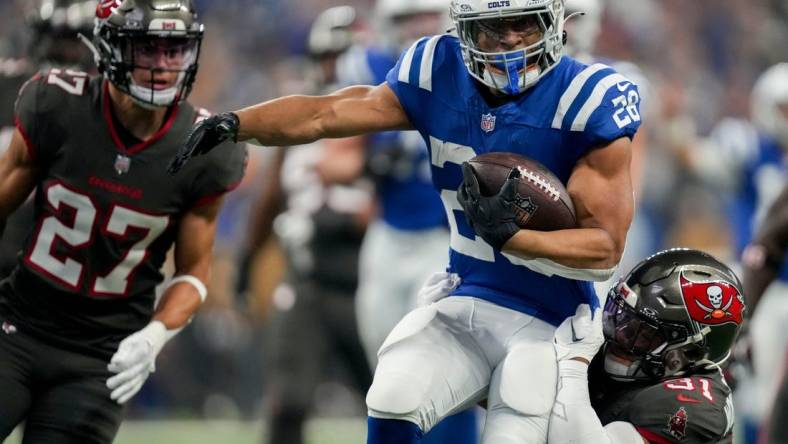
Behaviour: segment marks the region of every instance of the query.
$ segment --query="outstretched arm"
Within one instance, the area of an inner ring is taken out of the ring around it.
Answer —
[[[286,146],[310,143],[323,138],[338,138],[388,130],[402,130],[411,128],[408,118],[397,97],[386,83],[374,87],[368,86],[357,86],[346,88],[327,96],[312,96],[294,95],[272,100],[237,111],[218,114],[201,121],[195,125],[184,146],[177,154],[168,167],[168,171],[173,174],[180,170],[192,156],[205,154],[221,143],[229,139],[238,141],[253,140],[263,146]]]
[[[402,130],[411,128],[408,119],[397,98],[389,86],[385,83],[375,87],[367,86],[355,86],[346,88],[325,96],[292,96],[276,99],[237,111],[240,122],[238,133],[238,140],[256,139],[263,146],[284,146],[309,143],[322,138],[340,138],[387,130]]]

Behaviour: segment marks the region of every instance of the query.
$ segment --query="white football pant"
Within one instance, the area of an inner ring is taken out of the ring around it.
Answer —
[[[754,398],[757,402],[754,407],[756,419],[765,420],[782,380],[783,368],[785,354],[788,350],[788,335],[784,332],[788,322],[788,284],[776,280],[765,292],[750,323],[750,338],[752,342],[753,364],[755,383]]]
[[[418,231],[405,231],[394,228],[382,221],[378,220],[369,226],[361,248],[359,282],[356,298],[356,315],[362,344],[367,354],[372,369],[375,365],[377,352],[391,330],[407,313],[416,307],[416,298],[418,291],[432,273],[446,269],[448,264],[449,230],[442,227],[434,229]]]
[[[472,297],[454,296],[414,310],[401,320],[386,339],[378,354],[378,363],[373,383],[367,396],[368,415],[377,418],[405,420],[416,424],[426,433],[445,417],[473,406],[487,398],[487,415],[481,444],[502,444],[545,443],[550,413],[556,393],[557,367],[552,341],[556,327],[529,315]]]

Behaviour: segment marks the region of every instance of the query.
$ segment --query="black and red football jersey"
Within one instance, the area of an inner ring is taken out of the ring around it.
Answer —
[[[167,252],[174,242],[181,217],[191,208],[213,201],[239,183],[244,173],[246,150],[229,142],[189,163],[178,175],[170,176],[166,171],[168,163],[185,140],[194,122],[208,114],[186,103],[171,107],[160,130],[149,141],[138,141],[114,117],[106,80],[77,72],[53,69],[35,76],[21,90],[15,107],[17,126],[24,136],[30,155],[43,171],[35,193],[35,227],[25,246],[22,260],[9,278],[0,285],[0,312],[31,333],[45,336],[52,341],[110,355],[121,338],[145,326],[152,317],[156,285],[163,280],[161,270]]]
[[[604,373],[602,359],[595,359],[591,366],[589,378],[592,405],[604,425],[617,421],[630,422],[649,443],[664,444],[671,443],[692,444],[730,442],[734,417],[731,392],[720,371],[711,371],[707,373],[683,376],[658,382],[621,382],[613,380]]]

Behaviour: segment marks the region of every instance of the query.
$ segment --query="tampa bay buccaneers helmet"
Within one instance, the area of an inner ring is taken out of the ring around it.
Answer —
[[[723,364],[730,355],[732,346],[741,327],[746,308],[739,279],[728,267],[710,255],[700,251],[689,249],[672,249],[655,254],[639,264],[609,292],[603,315],[605,371],[612,377],[623,380],[656,379],[678,375],[695,370],[710,370]]]
[[[165,107],[185,100],[190,91],[197,72],[200,47],[205,27],[200,23],[192,0],[101,0],[97,6],[93,42],[97,64],[100,72],[120,90],[128,94],[140,105],[150,107]],[[155,88],[154,74],[156,72],[176,72],[178,76],[175,84],[164,89]],[[142,62],[146,55],[154,57],[157,50],[163,51],[167,60],[173,62],[153,66]],[[148,70],[151,80],[147,86],[136,83],[132,75],[135,70]],[[163,50],[158,45],[164,42]]]

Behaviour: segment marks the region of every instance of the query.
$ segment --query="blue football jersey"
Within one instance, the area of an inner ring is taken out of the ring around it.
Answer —
[[[501,105],[490,106],[480,91],[481,85],[471,78],[463,62],[458,38],[448,35],[422,38],[405,52],[387,76],[387,82],[397,96],[411,123],[421,134],[429,146],[433,183],[440,193],[451,227],[450,271],[460,274],[462,283],[453,294],[476,297],[536,316],[555,325],[574,313],[579,303],[599,304],[591,283],[558,276],[543,266],[545,259],[526,260],[495,250],[474,232],[467,223],[455,194],[462,181],[461,164],[480,154],[497,151],[515,152],[541,162],[566,184],[577,162],[591,150],[622,137],[632,138],[640,124],[638,88],[629,80],[605,64],[586,65],[565,56],[556,67],[525,93]]]
[[[381,211],[381,219],[389,225],[401,230],[412,231],[429,229],[446,225],[446,216],[440,199],[431,182],[429,160],[426,147],[420,135],[414,131],[392,131],[370,135],[369,140],[371,155],[382,151],[396,152],[396,156],[390,156],[393,161],[386,174],[378,180],[376,189]],[[385,81],[386,74],[397,63],[397,57],[389,52],[373,47],[353,46],[340,58],[337,65],[337,75],[340,85],[377,85]]]

